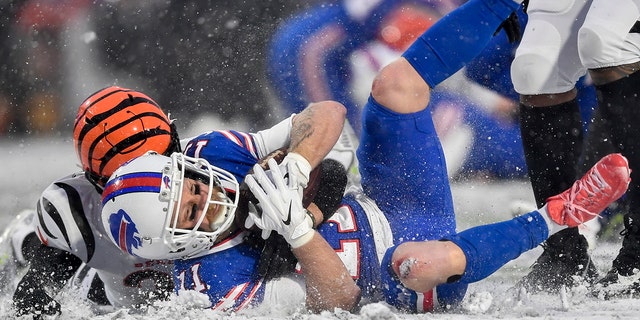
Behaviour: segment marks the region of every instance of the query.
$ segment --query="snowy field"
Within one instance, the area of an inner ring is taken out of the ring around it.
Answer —
[[[407,315],[393,312],[383,304],[375,304],[364,306],[358,315],[339,312],[310,315],[297,310],[284,310],[274,305],[268,309],[249,310],[236,314],[221,314],[201,309],[201,297],[177,297],[171,301],[161,303],[143,313],[126,310],[98,312],[74,298],[73,294],[65,294],[57,299],[63,303],[64,314],[57,319],[230,319],[269,319],[276,318],[299,319],[508,319],[636,319],[640,316],[640,302],[631,299],[601,300],[587,294],[587,288],[579,288],[557,295],[539,294],[533,295],[519,294],[512,289],[513,284],[526,273],[529,266],[541,252],[540,247],[524,255],[506,266],[488,279],[471,285],[463,309],[457,313],[419,315]],[[42,138],[21,141],[17,140],[0,140],[0,162],[5,169],[0,176],[0,225],[5,226],[21,209],[34,207],[38,195],[52,180],[78,169],[76,157],[69,139]],[[532,201],[531,191],[525,181],[457,183],[452,186],[460,228],[510,218],[510,207],[514,201]],[[619,248],[619,243],[599,243],[592,252],[596,264],[603,273],[608,269]],[[10,298],[5,292],[0,298],[0,319],[13,319]]]

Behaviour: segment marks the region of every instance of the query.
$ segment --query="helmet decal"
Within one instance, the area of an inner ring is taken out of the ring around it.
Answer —
[[[137,192],[153,192],[158,193],[160,190],[162,182],[162,174],[155,172],[142,172],[123,175],[109,181],[104,190],[102,202],[103,206],[108,201],[120,195]],[[168,181],[163,182],[168,184]]]
[[[164,176],[162,180],[163,184],[163,188],[171,189],[170,188],[170,178],[168,176]]]
[[[109,218],[110,232],[117,245],[122,251],[133,255],[132,248],[133,247],[137,249],[141,246],[141,241],[138,230],[129,215],[121,208],[117,213],[113,213]]]

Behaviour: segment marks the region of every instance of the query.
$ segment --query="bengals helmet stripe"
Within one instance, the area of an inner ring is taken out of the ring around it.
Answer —
[[[74,140],[77,154],[88,178],[102,186],[119,166],[132,159],[142,155],[149,151],[153,151],[163,154],[169,154],[176,151],[180,151],[179,141],[175,127],[156,102],[141,92],[116,86],[103,89],[90,96],[80,107],[74,125]]]

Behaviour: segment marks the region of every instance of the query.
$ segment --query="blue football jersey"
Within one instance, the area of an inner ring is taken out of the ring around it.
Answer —
[[[241,183],[246,175],[258,160],[260,156],[257,151],[256,143],[251,134],[230,130],[219,130],[201,134],[191,139],[186,145],[184,152],[187,156],[206,159],[210,164],[223,169],[233,174],[238,182]]]
[[[261,248],[241,240],[248,234],[243,231],[232,238],[238,245],[218,244],[220,251],[201,257],[175,262],[176,274],[175,282],[178,293],[182,290],[194,290],[207,294],[212,303],[211,307],[217,311],[239,310],[247,306],[261,304],[265,289],[265,281],[257,272],[257,265],[260,258]],[[317,230],[334,249],[361,290],[365,298],[381,297],[380,268],[380,261],[386,249],[390,244],[391,232],[380,211],[372,210],[368,213],[362,207],[363,200],[356,200],[356,194],[346,195],[339,209],[323,224]],[[368,220],[380,221],[372,226]],[[369,206],[376,206],[370,201]],[[298,272],[305,272],[298,268]]]

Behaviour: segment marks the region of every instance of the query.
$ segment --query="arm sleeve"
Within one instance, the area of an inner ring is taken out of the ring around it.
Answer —
[[[73,251],[72,245],[76,242],[70,238],[69,231],[70,225],[67,224],[68,217],[72,216],[71,209],[75,203],[80,203],[70,199],[68,194],[65,189],[58,184],[52,183],[42,194],[38,201],[36,210],[37,214],[34,224],[36,232],[39,236],[40,240],[45,246],[70,252]],[[61,186],[68,186],[66,183]]]
[[[30,266],[26,273],[20,281],[14,293],[14,300],[21,300],[29,297],[32,290],[48,288],[57,292],[63,287],[67,280],[71,278],[82,263],[80,259],[68,252],[58,249],[41,245],[35,252],[30,262]]]
[[[286,305],[291,306],[298,306],[305,305],[306,299],[306,286],[303,275],[297,274],[291,274],[286,276],[285,276],[268,281],[265,286],[264,298],[262,304],[267,305],[277,305],[282,306]]]
[[[258,154],[258,158],[262,158],[264,157],[273,151],[282,147],[289,146],[292,127],[292,120],[295,114],[292,115],[268,129],[262,130],[252,134]]]

